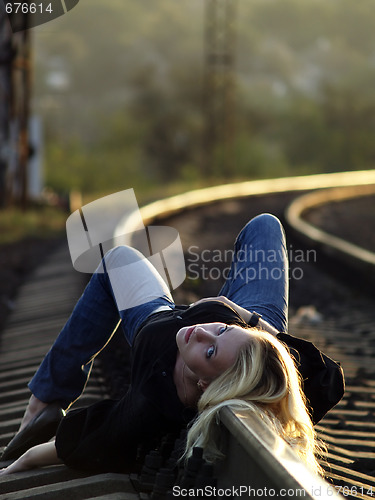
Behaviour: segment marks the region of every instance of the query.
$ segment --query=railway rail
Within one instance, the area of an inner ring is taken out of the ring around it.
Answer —
[[[318,433],[327,445],[326,468],[327,477],[346,498],[372,498],[375,494],[375,366],[374,362],[375,320],[370,289],[362,290],[345,278],[352,273],[348,268],[344,278],[326,272],[332,268],[332,255],[327,257],[320,247],[306,247],[285,218],[285,210],[296,197],[296,191],[281,191],[274,193],[261,193],[251,196],[230,197],[201,206],[168,210],[168,215],[152,216],[153,223],[168,224],[179,231],[185,253],[187,276],[184,285],[174,292],[176,302],[190,302],[201,296],[209,296],[217,294],[224,271],[229,264],[229,255],[213,262],[213,255],[231,247],[234,237],[247,220],[258,213],[267,211],[279,216],[286,226],[291,261],[290,300],[290,332],[312,341],[334,358],[341,361],[347,378],[347,389],[344,398],[317,426]],[[3,388],[0,400],[0,445],[5,445],[17,428],[28,397],[25,385],[68,315],[77,296],[82,289],[82,276],[73,272],[66,249],[62,249],[34,274],[33,279],[24,285],[20,291],[16,310],[2,335],[0,357],[0,383]],[[0,498],[65,498],[68,493],[73,498],[140,498],[137,481],[127,475],[111,474],[92,476],[70,471],[63,467],[53,467],[45,470],[28,472],[2,478],[0,482]],[[121,367],[109,373],[106,367],[106,349],[79,404],[83,405],[123,390],[127,375]],[[107,349],[112,349],[111,359],[121,366],[124,347],[122,339],[115,337]],[[214,263],[215,273],[204,278],[203,271]],[[307,186],[297,191],[307,192]],[[211,262],[206,261],[211,254]]]

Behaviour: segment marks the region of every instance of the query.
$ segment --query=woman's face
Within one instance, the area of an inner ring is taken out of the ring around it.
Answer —
[[[199,324],[193,326],[181,328],[177,333],[176,338],[177,344],[180,354],[188,369],[201,380],[208,383],[217,377],[234,364],[237,357],[240,346],[248,341],[250,333],[241,327],[218,322]]]

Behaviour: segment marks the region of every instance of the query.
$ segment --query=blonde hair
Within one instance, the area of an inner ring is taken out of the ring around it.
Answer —
[[[237,411],[248,410],[254,412],[288,443],[307,466],[315,472],[322,473],[315,456],[319,448],[310,416],[307,412],[305,398],[301,389],[300,377],[290,354],[283,344],[269,333],[253,329],[249,333],[249,341],[241,347],[235,364],[210,383],[198,402],[198,416],[188,433],[185,457],[189,456],[193,447],[198,446],[203,447],[206,460],[213,461],[223,456],[220,447],[219,410],[225,406]]]

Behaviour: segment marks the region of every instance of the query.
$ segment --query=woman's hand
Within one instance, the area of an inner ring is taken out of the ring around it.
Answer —
[[[0,476],[11,474],[17,472],[28,470],[33,467],[31,467],[29,465],[28,451],[26,452],[14,462],[12,464],[5,468],[0,470]]]
[[[224,296],[216,296],[218,297],[214,297],[204,298],[199,300],[191,305],[191,306],[195,306],[201,303],[208,302],[213,302],[215,301],[224,303],[229,306],[236,311],[247,324],[253,314],[249,312],[249,311],[241,307],[226,297]]]
[[[226,297],[224,296],[217,296],[215,297],[211,297],[203,298],[191,304],[190,305],[190,306],[194,306],[200,304],[200,303],[217,301],[225,303],[232,306],[234,305],[238,307],[237,305]]]
[[[252,312],[248,311],[226,297],[224,296],[219,296],[215,297],[203,298],[189,305],[194,306],[200,304],[200,303],[218,301],[226,304],[234,309],[246,323],[249,323],[250,319],[252,315]],[[273,336],[277,336],[278,330],[265,320],[260,317],[258,324],[258,328],[267,332],[273,335]]]
[[[56,465],[63,462],[58,458],[55,446],[55,441],[52,442],[44,443],[31,448],[23,454],[23,455],[10,465],[4,469],[0,470],[0,476],[11,474],[17,472],[25,471],[39,467],[50,465]]]

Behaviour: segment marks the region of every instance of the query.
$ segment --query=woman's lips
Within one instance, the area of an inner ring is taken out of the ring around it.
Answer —
[[[195,327],[193,326],[191,327],[189,327],[186,332],[184,338],[185,338],[185,342],[188,343],[191,335],[193,332]]]

